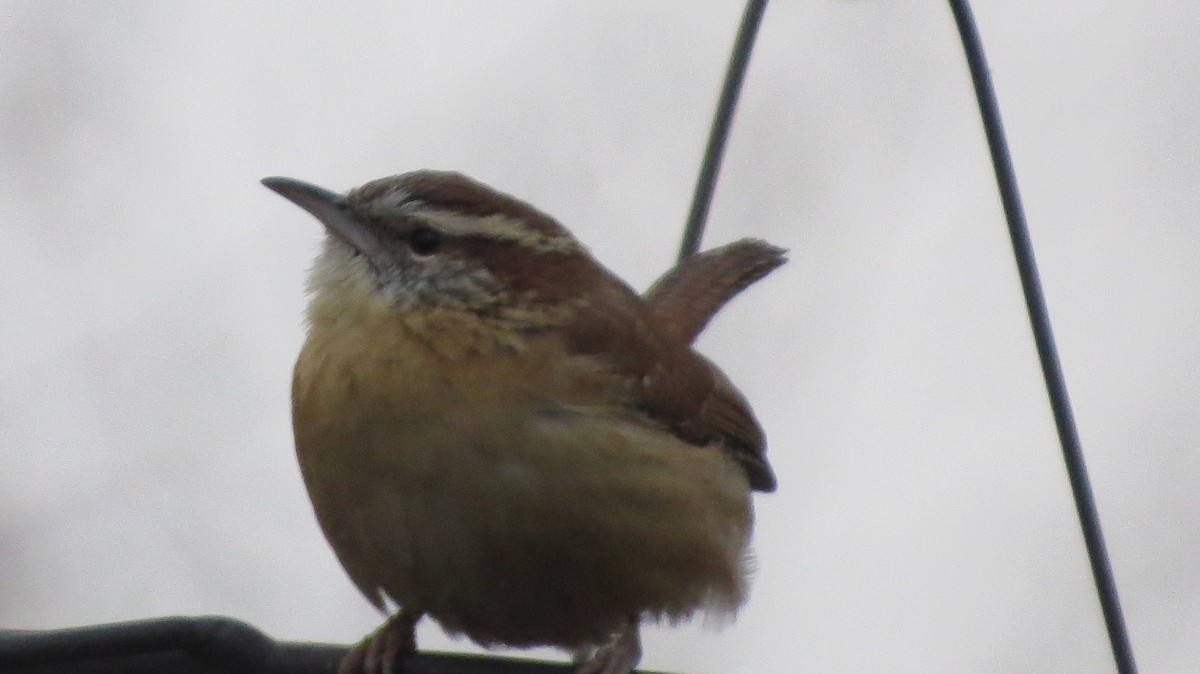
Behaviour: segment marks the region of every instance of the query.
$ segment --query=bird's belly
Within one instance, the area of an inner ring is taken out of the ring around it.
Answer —
[[[416,414],[368,415],[357,430],[333,432],[342,446],[350,435],[362,443],[350,451],[329,451],[317,437],[297,445],[317,516],[348,572],[368,597],[379,590],[404,607],[431,615],[449,631],[463,633],[481,643],[577,645],[601,640],[634,615],[683,619],[700,607],[730,613],[741,601],[751,515],[746,477],[719,449],[689,446],[663,431],[605,415],[513,415],[497,409],[455,415],[452,407],[431,406]]]
[[[333,331],[312,331],[298,362],[293,389],[293,418],[298,458],[319,523],[353,582],[380,608],[384,594],[408,610],[430,614],[449,631],[463,633],[481,643],[577,645],[602,641],[632,616],[683,619],[698,609],[731,613],[743,600],[747,542],[752,519],[746,474],[717,447],[697,447],[594,401],[611,400],[610,392],[578,382],[605,381],[584,364],[538,357],[529,343],[521,359],[477,346],[446,356],[405,330],[353,325]]]

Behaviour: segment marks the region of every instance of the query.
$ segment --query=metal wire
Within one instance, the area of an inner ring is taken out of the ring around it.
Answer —
[[[706,148],[682,238],[678,258],[682,259],[696,253],[699,249],[715,188],[735,110],[749,62],[751,53],[768,0],[749,0],[746,5],[731,54],[717,107],[711,126]]]
[[[1081,527],[1115,662],[1120,674],[1134,674],[1136,667],[1113,576],[1060,362],[1054,340],[1012,164],[980,38],[967,0],[950,0],[950,4],[963,45],[986,135],[1038,354]]]

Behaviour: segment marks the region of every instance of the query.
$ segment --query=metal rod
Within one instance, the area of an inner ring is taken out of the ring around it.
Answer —
[[[1115,663],[1120,674],[1135,674],[1136,668],[1102,531],[1051,327],[996,99],[978,32],[967,0],[949,0],[963,45],[985,131],[1043,375],[1055,422],[1095,585],[1099,598]]]
[[[233,672],[249,674],[333,674],[348,646],[277,641],[245,622],[218,616],[195,617],[172,617],[54,630],[35,631],[0,630],[0,671],[9,674],[223,674]],[[572,674],[572,665],[502,657],[423,652],[403,657],[397,664],[396,674]]]
[[[746,5],[728,65],[717,107],[712,123],[705,152],[695,188],[679,252],[679,260],[698,252],[711,204],[733,117],[754,43],[767,4],[767,0],[749,0]]]

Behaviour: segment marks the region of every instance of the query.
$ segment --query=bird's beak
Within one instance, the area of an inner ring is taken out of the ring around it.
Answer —
[[[304,209],[321,222],[329,231],[361,253],[378,268],[388,257],[379,237],[370,226],[356,217],[346,196],[300,180],[284,177],[268,177],[261,180],[262,184]]]

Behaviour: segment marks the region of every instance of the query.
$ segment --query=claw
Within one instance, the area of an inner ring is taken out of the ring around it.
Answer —
[[[421,614],[412,614],[402,609],[391,617],[379,628],[366,637],[343,657],[338,668],[338,674],[397,674],[396,662],[400,657],[416,652],[415,628]]]
[[[574,661],[574,674],[631,674],[641,658],[641,648],[638,623],[636,619],[631,619],[619,631],[615,633],[610,641],[602,645],[582,648],[576,651]]]

